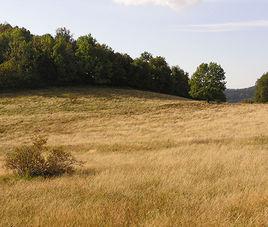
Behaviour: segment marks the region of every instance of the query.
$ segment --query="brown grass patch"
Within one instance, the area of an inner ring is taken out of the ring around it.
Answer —
[[[28,181],[15,178],[4,169],[0,167],[0,226],[264,226],[268,225],[268,166],[268,106],[243,104],[239,105],[211,105],[201,102],[195,102],[159,94],[116,89],[79,88],[75,89],[55,89],[0,95],[0,165],[3,160],[3,155],[18,146],[28,143],[35,134],[48,136],[48,146],[53,147],[62,146],[65,150],[70,151],[80,160],[86,161],[86,167],[75,175],[52,179],[40,179]]]

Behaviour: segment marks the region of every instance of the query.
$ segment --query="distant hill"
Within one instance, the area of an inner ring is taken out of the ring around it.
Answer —
[[[243,89],[227,89],[225,92],[227,99],[227,101],[233,103],[240,102],[244,100],[249,100],[254,98],[256,87],[254,86],[252,87],[251,87]]]

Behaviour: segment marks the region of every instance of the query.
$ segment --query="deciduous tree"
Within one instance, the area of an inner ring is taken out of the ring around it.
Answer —
[[[224,92],[226,90],[225,73],[222,67],[216,63],[208,63],[210,64],[203,63],[198,67],[196,71],[193,75],[190,81],[190,94],[194,99],[205,100],[209,102],[212,101],[226,101],[226,98]]]
[[[257,81],[256,86],[256,101],[262,103],[267,103],[268,101],[268,73],[265,74]]]

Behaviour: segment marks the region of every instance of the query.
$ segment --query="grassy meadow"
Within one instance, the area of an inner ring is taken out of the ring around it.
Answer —
[[[183,99],[171,96],[139,91],[104,88],[62,88],[0,95],[0,226],[268,226],[268,105],[250,104],[210,104]],[[23,144],[29,144],[35,135],[48,137],[48,146],[55,147],[61,146],[74,154],[77,159],[85,161],[85,165],[73,175],[49,179],[19,179],[3,168],[4,154]]]

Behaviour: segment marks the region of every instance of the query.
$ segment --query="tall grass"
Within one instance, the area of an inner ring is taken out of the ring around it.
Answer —
[[[200,102],[194,102],[152,93],[109,89],[73,90],[58,89],[33,92],[29,95],[21,94],[14,96],[2,95],[0,99],[0,128],[4,129],[0,135],[0,163],[3,163],[4,154],[28,142],[35,133],[48,136],[48,146],[52,148],[61,146],[67,151],[72,151],[78,159],[86,161],[85,167],[74,175],[51,179],[40,179],[28,181],[17,179],[4,169],[0,169],[0,226],[264,226],[268,225],[268,166],[268,106],[243,104],[235,105],[210,105]],[[71,102],[69,97],[76,97],[75,102]]]

